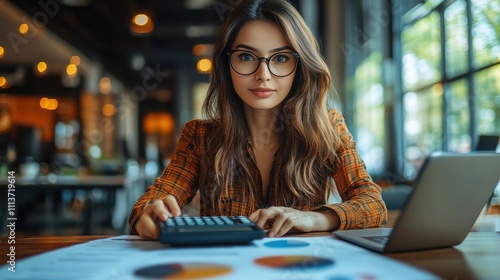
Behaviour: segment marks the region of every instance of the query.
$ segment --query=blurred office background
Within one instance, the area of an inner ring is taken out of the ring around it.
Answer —
[[[167,1],[93,0],[0,0],[0,167],[2,224],[7,221],[7,171],[15,171],[17,234],[111,234],[128,232],[126,220],[130,207],[168,162],[183,124],[192,119],[202,117],[200,108],[207,90],[211,63],[209,59],[217,31],[225,17],[240,0],[171,0]],[[318,39],[333,76],[337,95],[332,99],[344,114],[371,175],[386,190],[394,190],[395,185],[409,188],[426,156],[435,151],[469,152],[479,149],[498,151],[498,136],[500,132],[500,0],[292,0]],[[405,198],[394,195],[392,203],[396,205]]]

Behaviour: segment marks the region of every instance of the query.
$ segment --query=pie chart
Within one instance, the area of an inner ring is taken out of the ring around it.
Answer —
[[[291,248],[304,247],[309,246],[309,243],[304,241],[296,240],[277,240],[275,241],[271,241],[264,243],[264,246],[274,248]]]
[[[141,268],[135,271],[134,270],[134,275],[145,279],[207,279],[214,277],[224,276],[232,271],[231,267],[223,265],[211,263],[203,263],[193,262],[191,263],[169,263],[150,266]]]
[[[281,269],[294,269],[311,270],[323,268],[328,267],[334,264],[334,261],[330,259],[320,257],[310,256],[292,255],[290,256],[278,256],[264,257],[256,259],[254,263],[258,265],[270,268]]]

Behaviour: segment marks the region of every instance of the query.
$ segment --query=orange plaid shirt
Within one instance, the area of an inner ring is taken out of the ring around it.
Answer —
[[[355,143],[352,136],[348,130],[341,112],[332,109],[329,113],[332,124],[340,135],[341,141],[335,147],[338,157],[335,164],[335,171],[332,175],[342,202],[334,204],[327,204],[324,195],[319,193],[313,204],[298,210],[307,211],[327,210],[336,212],[340,218],[339,230],[380,226],[386,219],[386,208],[381,196],[381,188],[373,182],[357,152]],[[200,166],[199,155],[205,153],[205,141],[210,129],[210,121],[202,120],[194,120],[187,123],[184,127],[179,141],[173,155],[170,163],[163,172],[138,200],[132,209],[129,218],[131,233],[136,234],[135,225],[142,214],[147,202],[152,199],[164,199],[169,193],[175,197],[180,207],[186,205],[194,196],[200,186],[210,186],[209,182],[200,182],[199,173]],[[211,203],[203,203],[204,197],[200,197],[200,215],[243,215],[248,216],[259,208],[274,206],[266,204],[262,196],[257,196],[254,201],[241,201],[241,191],[235,188],[230,190],[229,196],[223,199],[229,202],[229,206],[225,209],[225,213],[218,213],[211,207]],[[255,162],[255,158],[251,144],[248,142],[246,146],[254,164],[252,172],[257,180],[254,181],[259,181],[260,173]],[[276,177],[274,181],[269,183],[269,189],[279,182]],[[262,192],[262,186],[256,186],[258,192]]]

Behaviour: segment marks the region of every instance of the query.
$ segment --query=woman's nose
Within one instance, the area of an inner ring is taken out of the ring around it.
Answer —
[[[268,66],[267,61],[263,60],[261,61],[260,62],[259,67],[256,72],[255,74],[256,80],[266,80],[266,81],[270,80],[272,74],[270,72]]]

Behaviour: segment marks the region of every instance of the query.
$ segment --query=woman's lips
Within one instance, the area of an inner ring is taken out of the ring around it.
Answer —
[[[275,91],[273,89],[264,87],[257,87],[259,88],[254,88],[250,89],[251,92],[258,97],[262,98],[266,98],[271,96]]]

